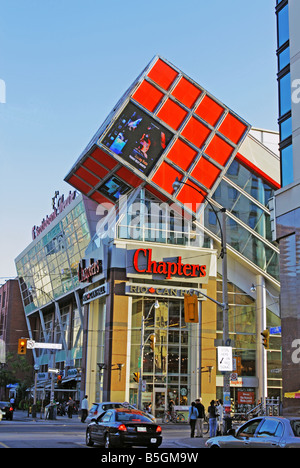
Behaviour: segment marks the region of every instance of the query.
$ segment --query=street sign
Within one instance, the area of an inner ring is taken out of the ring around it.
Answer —
[[[59,369],[49,368],[48,367],[48,372],[50,373],[54,373],[57,374],[61,371]]]
[[[35,348],[44,349],[54,349],[61,350],[62,348],[62,344],[54,343],[42,343],[36,342],[33,340],[27,340],[27,349],[37,349]]]
[[[218,370],[222,372],[232,372],[233,370],[232,348],[233,347],[225,346],[220,346],[216,349],[218,349]]]
[[[281,326],[276,326],[278,327],[270,327],[269,331],[271,335],[277,334],[281,334]]]

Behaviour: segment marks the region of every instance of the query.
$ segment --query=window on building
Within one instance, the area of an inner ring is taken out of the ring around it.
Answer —
[[[279,78],[279,106],[280,116],[282,116],[288,112],[291,111],[291,87],[290,72],[288,72],[288,73]]]
[[[277,14],[278,34],[278,48],[282,46],[289,38],[289,18],[288,5],[287,5],[280,10],[279,10]]]
[[[281,150],[281,170],[282,186],[285,186],[293,182],[294,179],[293,174],[293,152],[292,145],[290,145]]]

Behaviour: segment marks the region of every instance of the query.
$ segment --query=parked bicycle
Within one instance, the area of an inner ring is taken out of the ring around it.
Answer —
[[[168,411],[165,412],[163,417],[162,422],[167,424],[171,422],[174,423],[181,423],[186,421],[186,419],[183,413],[181,413],[175,410],[175,411],[171,413]]]

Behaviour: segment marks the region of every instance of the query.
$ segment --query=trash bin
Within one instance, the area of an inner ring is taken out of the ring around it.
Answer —
[[[36,411],[37,413],[36,409],[36,406],[37,405],[33,404],[31,410],[32,418],[36,418]]]

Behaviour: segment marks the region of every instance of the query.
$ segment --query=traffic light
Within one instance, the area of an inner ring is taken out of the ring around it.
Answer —
[[[263,340],[262,343],[265,349],[269,349],[269,339],[270,333],[268,329],[264,330],[261,334],[263,336]]]
[[[60,372],[57,376],[57,384],[60,385],[62,384],[62,375]]]
[[[27,339],[23,338],[22,338],[18,340],[18,354],[21,355],[25,355],[27,351]]]
[[[155,334],[151,334],[149,337],[150,345],[151,350],[154,352],[155,348],[156,338]]]
[[[140,373],[139,372],[135,372],[134,374],[133,372],[133,377],[134,375],[133,380],[138,383],[139,383],[139,379]]]
[[[184,308],[185,322],[188,323],[198,323],[199,319],[198,314],[198,298],[196,294],[191,295],[189,294],[184,294]]]

